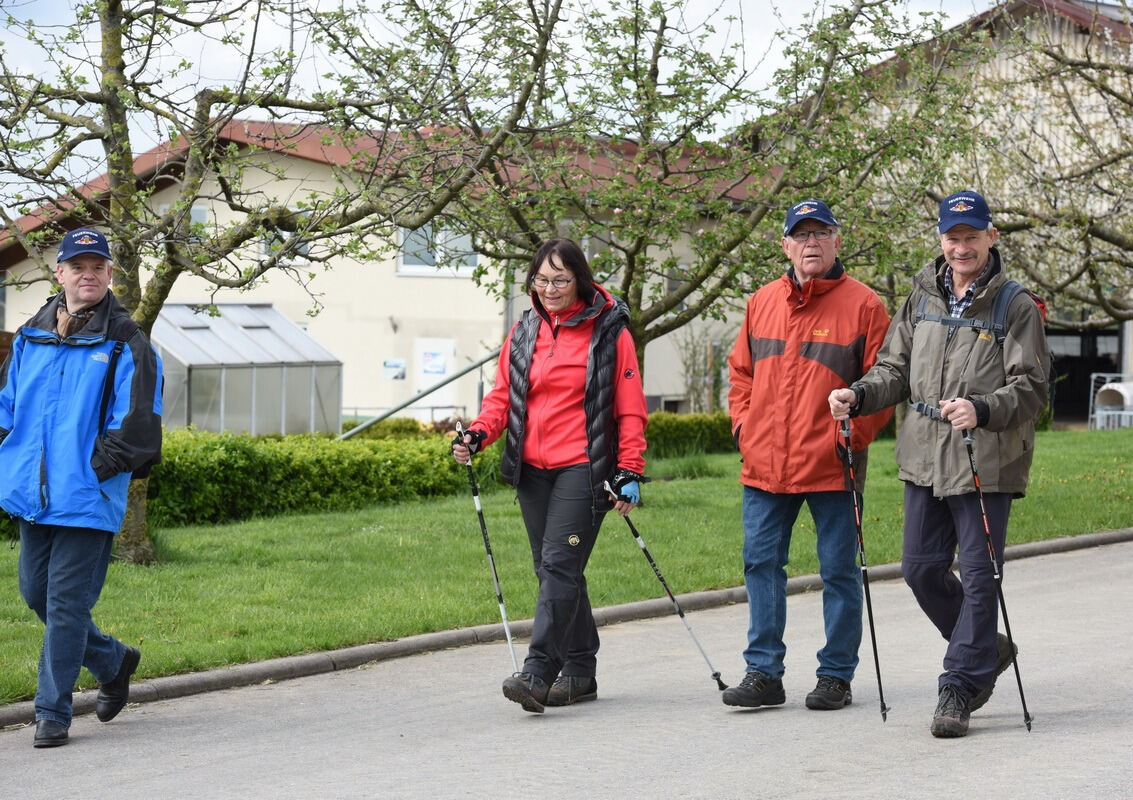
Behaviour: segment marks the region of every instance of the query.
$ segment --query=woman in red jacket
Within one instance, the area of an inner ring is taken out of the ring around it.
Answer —
[[[597,699],[596,660],[599,640],[586,589],[584,571],[604,516],[612,508],[624,516],[640,501],[647,411],[634,343],[627,328],[628,308],[596,283],[583,251],[573,241],[557,238],[543,242],[528,268],[525,284],[533,304],[514,325],[501,351],[494,387],[485,399],[479,416],[453,444],[453,456],[461,463],[508,431],[501,467],[503,477],[515,487],[530,542],[539,592],[529,649],[522,670],[503,681],[503,695],[528,711],[541,713],[546,705],[564,705]],[[614,502],[603,486],[608,480],[620,497]]]

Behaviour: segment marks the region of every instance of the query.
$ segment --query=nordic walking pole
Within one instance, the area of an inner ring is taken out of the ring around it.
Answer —
[[[856,479],[853,461],[852,438],[850,422],[848,418],[841,420],[841,431],[845,441],[846,456],[844,461],[846,468],[849,491],[852,497],[864,594],[865,599],[879,692],[880,711],[883,722],[887,721],[887,713],[889,709],[884,700],[870,589],[866,556],[862,527],[862,517],[856,485]]]
[[[1027,708],[1017,657],[1017,650],[1014,645],[1002,588],[1002,576],[1000,572],[976,464],[973,448],[973,438],[970,429],[965,429],[962,434],[966,449],[979,503],[990,558],[992,563],[994,579],[1006,634],[1012,653],[1012,661],[1017,681],[1026,729],[1030,732],[1033,719]]]
[[[643,539],[628,515],[623,517],[638,545],[645,556],[672,603],[677,613],[711,671],[711,676],[716,682],[720,691],[723,691],[729,687],[722,681],[720,672],[715,670],[701,644],[697,638],[686,618],[682,608],[668,585],[653,557],[649,552]],[[607,480],[605,487],[612,497],[619,498]]]
[[[519,673],[520,669],[505,608],[504,601],[483,512],[476,479],[471,462],[471,452],[470,461],[466,464],[469,482],[477,514],[501,616],[504,630],[514,668],[514,672]],[[457,435],[463,443],[464,433],[459,420],[455,427]]]

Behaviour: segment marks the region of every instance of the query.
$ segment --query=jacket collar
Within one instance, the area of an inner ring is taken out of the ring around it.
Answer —
[[[823,294],[831,290],[839,283],[845,279],[845,269],[840,259],[836,258],[833,265],[823,276],[811,279],[800,285],[797,280],[793,266],[789,267],[783,278],[789,286],[789,292],[788,301],[793,305],[803,305],[813,296]]]
[[[89,321],[77,332],[68,337],[65,341],[88,344],[106,340],[111,316],[119,311],[125,312],[113,292],[108,291],[106,297],[96,305],[94,313]],[[63,293],[59,292],[48,300],[44,306],[34,315],[24,327],[53,334],[56,334],[57,318],[59,304],[65,302]]]

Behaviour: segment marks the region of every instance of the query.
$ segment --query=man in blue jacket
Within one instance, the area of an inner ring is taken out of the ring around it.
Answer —
[[[138,666],[141,653],[99,630],[90,616],[107,575],[114,534],[121,528],[132,472],[156,461],[161,451],[161,363],[146,337],[109,290],[113,270],[107,238],[91,228],[68,232],[59,247],[55,276],[63,289],[17,331],[8,359],[0,369],[0,508],[19,520],[21,546],[18,571],[21,595],[46,626],[38,670],[34,747],[65,745],[72,716],[72,690],[83,665],[101,683],[95,711],[103,723],[115,717],[128,701],[130,678]]]

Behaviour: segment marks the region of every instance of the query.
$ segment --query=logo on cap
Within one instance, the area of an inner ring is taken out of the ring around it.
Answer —
[[[809,205],[805,205],[795,210],[795,213],[800,215],[804,214],[808,214],[812,213],[817,210],[815,207]]]
[[[973,209],[975,207],[970,205],[961,200],[955,204],[949,207],[950,211],[962,213]]]

